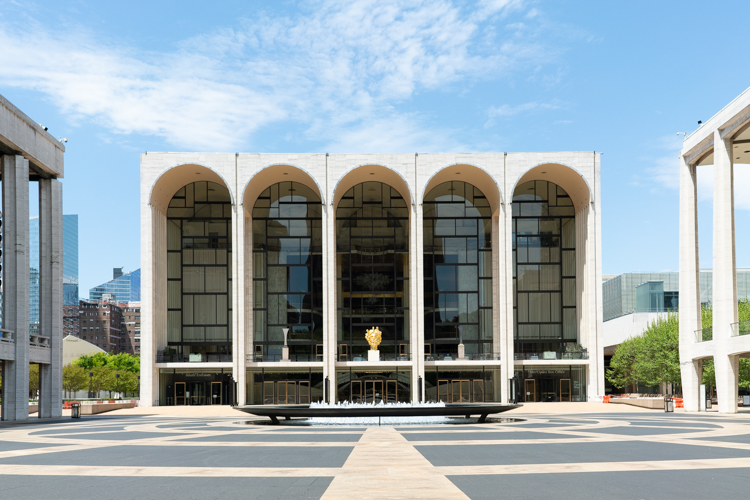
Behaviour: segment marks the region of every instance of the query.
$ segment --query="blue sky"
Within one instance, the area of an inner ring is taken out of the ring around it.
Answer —
[[[123,266],[127,272],[139,267],[139,154],[145,151],[385,152],[602,150],[603,273],[674,270],[678,268],[678,222],[677,155],[682,141],[677,132],[691,132],[750,85],[750,70],[738,57],[750,9],[748,2],[723,2],[721,7],[707,8],[705,2],[611,2],[504,0],[468,1],[432,0],[393,2],[385,0],[278,2],[92,2],[21,2],[0,0],[0,93],[57,136],[66,137],[64,213],[79,213],[80,294],[86,298],[88,289],[111,278],[111,268]],[[750,268],[750,255],[742,250],[750,243],[750,201],[740,194],[750,185],[746,165],[737,166],[737,266]],[[711,267],[711,211],[710,170],[701,173],[699,218],[701,267]]]

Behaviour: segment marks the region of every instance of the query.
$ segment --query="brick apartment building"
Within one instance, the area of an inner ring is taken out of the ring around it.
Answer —
[[[117,354],[123,352],[140,355],[140,303],[118,304],[106,298],[102,301],[92,301],[80,300],[78,306],[64,306],[64,334],[76,336],[93,344],[109,353]]]

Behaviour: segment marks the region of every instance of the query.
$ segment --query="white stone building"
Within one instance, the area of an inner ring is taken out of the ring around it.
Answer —
[[[286,404],[325,400],[381,400],[508,401],[510,381],[517,373],[523,401],[585,401],[604,394],[602,342],[600,155],[591,151],[555,153],[353,154],[148,153],[141,156],[142,284],[142,404]],[[371,361],[364,331],[376,325],[382,332],[378,361]]]
[[[735,413],[738,405],[738,378],[739,358],[748,356],[750,349],[750,324],[738,322],[738,299],[734,217],[734,164],[750,164],[750,92],[749,88],[684,139],[680,160],[680,355],[684,402],[687,411],[698,411],[704,404],[699,395],[703,360],[714,358],[718,409],[724,413]],[[700,296],[697,197],[697,168],[713,164],[714,173],[713,188],[713,325],[702,325]]]

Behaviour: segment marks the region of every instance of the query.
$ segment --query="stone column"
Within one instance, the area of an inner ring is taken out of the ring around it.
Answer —
[[[696,167],[688,164],[681,155],[680,160],[680,204],[679,249],[679,295],[680,299],[679,324],[679,332],[681,371],[684,404],[686,411],[698,411],[698,393],[702,375],[702,361],[692,359],[695,340],[695,331],[701,328],[699,273],[698,260],[699,256],[697,210],[697,176]]]
[[[62,185],[57,179],[40,179],[39,184],[39,220],[40,290],[39,294],[40,312],[40,334],[50,338],[50,364],[39,364],[40,388],[39,415],[43,418],[61,417],[62,413],[62,323],[63,319],[62,302],[63,250],[63,226]]]
[[[324,316],[323,320],[324,328],[324,365],[323,369],[324,385],[324,398],[325,396],[325,380],[328,376],[329,403],[335,403],[337,396],[336,371],[335,366],[337,354],[337,321],[336,272],[336,261],[335,208],[330,204],[324,204],[322,216],[322,234],[323,274]]]
[[[233,288],[232,293],[232,320],[232,350],[233,370],[232,377],[237,385],[237,405],[245,405],[247,392],[245,362],[246,356],[246,336],[248,332],[252,339],[253,329],[245,329],[245,319],[248,303],[248,285],[252,287],[252,272],[247,273],[245,267],[246,261],[246,251],[252,253],[252,246],[247,244],[246,232],[249,227],[251,233],[251,220],[245,216],[244,204],[239,203],[234,204],[232,228],[233,238],[232,258],[233,262],[232,281]]]
[[[13,421],[24,421],[28,419],[29,365],[29,264],[29,169],[28,160],[20,156],[3,156],[2,200],[3,232],[3,264],[4,268],[3,299],[3,328],[13,331],[15,360],[5,362],[2,384],[3,396],[2,402],[4,420]]]
[[[414,229],[409,233],[413,236],[410,245],[410,252],[414,252],[411,261],[409,286],[411,303],[410,308],[410,345],[412,372],[412,401],[418,401],[420,390],[418,386],[420,376],[423,384],[425,375],[424,362],[424,285],[423,256],[424,251],[423,230],[423,206],[420,199],[413,204],[411,225]],[[415,196],[418,196],[418,189],[415,183]],[[421,390],[424,399],[424,386]]]
[[[729,343],[731,336],[731,324],[738,322],[734,218],[732,142],[731,138],[722,139],[720,131],[716,130],[714,134],[714,190],[713,213],[713,324],[714,359],[719,413],[737,413],[738,372],[738,360],[736,355],[729,356]]]
[[[509,381],[515,374],[514,351],[514,320],[512,276],[513,271],[512,234],[512,195],[505,194],[508,198],[508,204],[503,205],[501,199],[497,214],[492,217],[493,234],[492,239],[492,256],[493,267],[492,271],[493,331],[493,354],[501,354],[500,380],[494,383],[500,386],[495,388],[495,398],[499,394],[500,402],[509,403]]]

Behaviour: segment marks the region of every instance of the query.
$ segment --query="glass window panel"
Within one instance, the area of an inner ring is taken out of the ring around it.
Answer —
[[[443,220],[440,219],[435,221],[435,236],[450,236],[455,235],[455,220],[451,219]]]
[[[226,267],[207,267],[205,270],[205,282],[206,292],[211,293],[222,293],[227,291],[227,271]]]
[[[575,251],[570,250],[562,251],[562,270],[563,276],[575,277]]]
[[[204,274],[204,268],[200,267],[183,267],[183,293],[202,293],[205,291]]]
[[[180,316],[181,316],[180,311],[168,311],[167,315],[167,333],[168,333],[167,337],[168,342],[181,342],[182,325]]]
[[[550,321],[558,323],[562,321],[562,314],[561,293],[551,293],[550,296]]]
[[[540,290],[560,290],[561,286],[560,282],[561,278],[559,265],[544,265],[540,267]]]
[[[287,267],[280,267],[274,266],[272,267],[268,267],[268,292],[287,292]]]
[[[575,248],[575,219],[571,218],[566,219],[562,219],[562,244],[563,248]]]
[[[196,295],[194,298],[194,320],[195,324],[208,325],[212,325],[216,324],[217,311],[216,302],[216,295]]]
[[[563,335],[564,339],[577,340],[577,325],[576,310],[571,308],[564,308],[563,311]]]
[[[167,252],[167,278],[172,279],[181,279],[182,264],[181,259],[181,252]]]
[[[529,321],[529,314],[528,310],[529,306],[529,294],[525,293],[517,293],[517,313],[518,321],[524,323]]]
[[[436,266],[435,272],[436,276],[436,290],[441,291],[454,291],[457,289],[456,282],[456,270],[455,266]]]
[[[187,325],[191,325],[194,323],[193,318],[193,295],[182,295],[183,320],[183,324]]]
[[[167,298],[167,307],[170,309],[179,309],[181,306],[181,290],[180,281],[168,281],[167,284],[168,297]]]
[[[576,284],[575,279],[571,278],[567,278],[563,280],[563,297],[562,295],[563,306],[576,306]]]
[[[481,309],[481,318],[480,323],[482,335],[482,340],[488,340],[493,338],[492,331],[493,331],[492,314],[492,309]]]
[[[484,252],[479,252],[479,276],[491,278],[492,276],[492,251],[486,251]]]
[[[168,220],[167,229],[167,250],[181,250],[181,221],[177,220]]]
[[[480,306],[484,307],[492,307],[492,282],[489,278],[485,280],[480,280],[479,293]]]
[[[216,295],[216,324],[228,324],[228,310],[227,295]],[[226,331],[226,329],[223,330]]]
[[[478,286],[477,266],[460,266],[457,268],[458,274],[458,291],[477,291]]]
[[[534,290],[539,290],[539,265],[518,265],[518,284],[519,290],[529,291]]]

